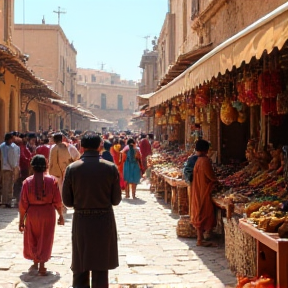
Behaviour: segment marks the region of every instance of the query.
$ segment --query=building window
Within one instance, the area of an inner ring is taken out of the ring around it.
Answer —
[[[101,109],[104,110],[106,109],[106,94],[103,94],[102,92],[101,97]]]
[[[187,39],[187,1],[183,1],[182,7],[183,15],[183,41],[186,41]]]
[[[93,73],[91,76],[91,82],[96,82],[96,77]]]
[[[118,95],[118,99],[117,104],[118,102],[117,107],[118,110],[123,110],[123,96],[122,95]]]
[[[81,81],[83,80],[82,75],[78,75],[78,80]]]
[[[132,102],[134,101],[130,102],[129,107],[130,105],[130,110],[134,110],[134,102]]]
[[[193,20],[198,16],[199,12],[199,0],[192,0],[192,8],[191,19]]]
[[[77,97],[77,103],[81,103],[81,94],[78,94]]]
[[[9,21],[9,15],[8,0],[5,0],[4,3],[4,41],[8,41],[9,37],[9,26],[10,28]]]

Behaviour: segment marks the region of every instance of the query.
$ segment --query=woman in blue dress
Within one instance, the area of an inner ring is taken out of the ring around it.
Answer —
[[[122,152],[124,157],[123,156],[124,164],[123,172],[124,176],[125,186],[126,199],[130,197],[130,183],[132,187],[132,196],[134,200],[135,198],[136,188],[139,183],[142,176],[141,167],[142,167],[141,160],[141,155],[140,150],[136,148],[135,144],[135,140],[131,138],[127,141],[128,149],[124,148]]]

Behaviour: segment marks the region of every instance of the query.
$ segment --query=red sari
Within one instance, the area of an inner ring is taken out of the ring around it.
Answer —
[[[46,262],[50,259],[53,245],[56,220],[56,216],[55,209],[58,209],[62,207],[62,201],[58,186],[53,176],[43,174],[43,178],[44,182],[43,191],[40,196],[35,193],[35,175],[28,177],[23,183],[19,204],[19,208],[20,218],[23,218],[26,213],[24,236],[24,247],[23,252],[24,258],[38,262]]]

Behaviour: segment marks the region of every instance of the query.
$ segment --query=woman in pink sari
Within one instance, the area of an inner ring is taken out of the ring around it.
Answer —
[[[60,192],[57,184],[55,180],[52,176],[45,174],[47,167],[45,156],[37,154],[32,159],[31,164],[34,174],[24,180],[21,192],[19,204],[19,213],[20,217],[19,222],[19,231],[24,233],[24,245],[23,254],[25,259],[33,260],[34,264],[30,267],[29,271],[38,270],[38,274],[42,276],[47,274],[45,266],[45,263],[50,259],[53,245],[56,216],[55,210],[59,213],[58,225],[64,225],[64,220],[62,210],[62,202]]]

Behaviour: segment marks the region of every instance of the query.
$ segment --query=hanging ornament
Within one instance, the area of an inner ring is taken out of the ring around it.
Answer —
[[[242,103],[241,108],[239,111],[237,108],[238,113],[237,122],[242,123],[246,122],[247,118],[247,107],[244,103],[243,105]]]
[[[274,98],[278,96],[276,95],[282,92],[283,81],[282,78],[282,72],[280,69],[276,69],[272,71],[266,70],[261,73],[258,79],[258,94],[260,98]]]
[[[200,108],[196,107],[195,108],[195,122],[196,124],[200,124],[201,123],[200,118]]]
[[[270,114],[271,115],[275,115],[277,114],[276,99],[277,98],[263,98],[261,103],[262,111],[263,114],[266,115]]]
[[[234,108],[233,107],[231,103],[227,97],[226,100],[222,103],[220,111],[220,118],[222,122],[226,125],[229,125],[234,122],[237,121],[238,114],[236,109]]]
[[[200,108],[204,108],[209,102],[209,88],[207,84],[203,84],[198,90],[196,94],[195,101],[195,105]]]
[[[204,121],[204,113],[202,108],[200,108],[200,123],[203,123]]]
[[[288,90],[287,90],[283,92],[278,94],[277,97],[276,103],[277,111],[278,114],[288,114]]]
[[[206,112],[206,118],[207,124],[210,124],[211,120],[211,109],[210,105],[211,107],[210,103],[207,107]]]

